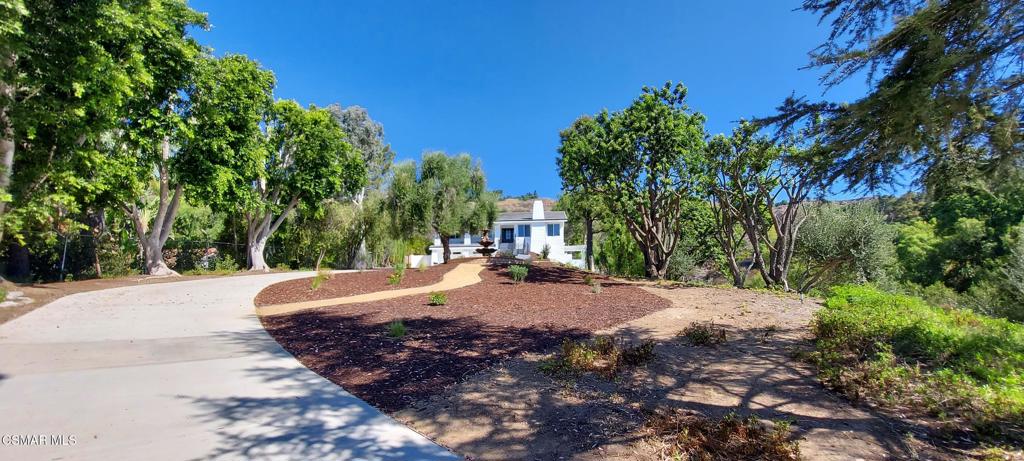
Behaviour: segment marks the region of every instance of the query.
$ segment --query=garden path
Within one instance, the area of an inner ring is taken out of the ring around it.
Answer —
[[[267,316],[285,314],[321,307],[376,301],[420,294],[457,289],[478,283],[482,280],[479,274],[484,268],[484,263],[477,261],[459,263],[456,267],[444,274],[441,281],[431,285],[401,289],[381,291],[356,295],[326,299],[269,305],[257,307],[257,313],[262,316]]]

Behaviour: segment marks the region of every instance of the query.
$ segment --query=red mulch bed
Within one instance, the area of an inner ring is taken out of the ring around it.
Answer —
[[[455,267],[455,263],[442,265],[432,266],[424,270],[414,269],[406,269],[401,283],[397,285],[387,284],[388,278],[393,272],[388,269],[336,274],[329,280],[325,280],[317,290],[313,290],[311,286],[312,278],[304,278],[277,283],[262,290],[255,298],[255,305],[259,306],[342,297],[381,291],[430,285],[440,281],[445,273]]]
[[[595,295],[583,279],[583,272],[551,265],[533,265],[525,283],[513,284],[502,267],[483,270],[481,283],[448,292],[448,303],[443,306],[430,306],[425,295],[315,309],[296,313],[262,318],[265,328],[285,348],[309,368],[384,411],[398,411],[419,400],[436,394],[465,377],[502,360],[527,352],[544,352],[558,345],[566,337],[579,338],[601,329],[635,319],[670,306],[670,302],[637,287],[594,275],[602,285],[602,292]],[[387,337],[387,323],[402,318],[409,333],[400,340]]]

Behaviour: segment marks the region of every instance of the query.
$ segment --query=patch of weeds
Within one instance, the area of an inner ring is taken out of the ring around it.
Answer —
[[[432,306],[442,306],[446,304],[448,299],[446,293],[442,292],[433,292],[429,294],[429,304]]]
[[[404,263],[399,263],[394,266],[393,272],[388,276],[388,284],[398,286],[404,277],[405,269],[406,269]]]
[[[6,287],[0,287],[0,302],[5,301],[7,296],[8,292],[8,291]]]
[[[791,425],[787,422],[760,421],[756,416],[739,417],[733,412],[721,418],[711,418],[681,410],[655,412],[646,422],[646,431],[661,449],[659,455],[661,460],[712,460],[735,461],[755,459],[770,461],[789,461],[801,459],[799,443],[791,440]]]
[[[602,287],[600,283],[601,282],[596,281],[591,285],[591,289],[592,293],[596,294],[600,294],[602,291]]]
[[[716,327],[713,322],[705,323],[693,322],[677,335],[681,337],[691,345],[698,346],[713,347],[726,342],[727,338],[725,329],[721,327]]]
[[[591,274],[585,274],[583,278],[583,282],[587,285],[593,285],[594,281],[594,280]]]
[[[311,283],[311,290],[314,291],[318,290],[321,287],[323,283],[331,278],[331,273],[325,270],[321,270],[312,278]]]
[[[514,282],[519,283],[524,282],[528,274],[529,268],[525,265],[518,264],[509,266],[507,270],[510,277]]]
[[[592,372],[611,380],[626,368],[642,366],[654,359],[654,342],[649,340],[644,341],[638,344],[629,344],[625,341],[602,335],[595,337],[592,342],[578,341],[567,338],[563,340],[559,354],[541,363],[540,367],[541,371],[551,375],[574,376],[587,372]]]
[[[387,329],[387,335],[392,338],[396,339],[400,339],[407,335],[407,328],[402,320],[396,320],[388,324]]]
[[[239,271],[239,265],[230,254],[219,254],[210,258],[207,262],[205,267],[201,266],[185,272],[186,275],[229,275]]]

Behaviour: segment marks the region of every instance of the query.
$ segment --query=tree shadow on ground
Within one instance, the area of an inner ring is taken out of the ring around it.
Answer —
[[[643,449],[631,445],[646,438],[642,425],[653,410],[680,409],[717,417],[731,413],[793,423],[794,434],[807,459],[886,459],[910,457],[922,447],[909,445],[903,433],[927,434],[927,428],[906,422],[892,420],[872,410],[852,407],[847,401],[823,388],[811,367],[792,357],[793,351],[808,347],[799,330],[755,328],[728,332],[729,342],[716,348],[692,346],[677,338],[661,338],[655,347],[656,359],[651,364],[627,371],[613,380],[587,375],[561,382],[538,371],[539,357],[528,357],[473,376],[431,401],[400,413],[396,416],[460,453],[478,459],[642,459]],[[652,332],[639,328],[621,330],[616,337],[636,342],[652,336]]]
[[[176,398],[187,400],[196,413],[194,417],[197,421],[217,427],[216,434],[221,441],[216,450],[198,459],[213,460],[263,459],[372,460],[454,460],[459,459],[442,448],[403,428],[394,421],[339,387],[297,364],[294,358],[261,329],[240,333],[219,333],[216,341],[249,351],[252,365],[243,371],[261,384],[252,389],[241,389],[228,395],[181,395]]]

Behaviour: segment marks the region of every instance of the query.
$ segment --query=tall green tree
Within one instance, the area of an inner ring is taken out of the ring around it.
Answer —
[[[739,225],[751,251],[753,265],[757,268],[766,286],[776,286],[789,290],[788,276],[801,226],[808,216],[800,209],[811,193],[819,187],[819,174],[813,161],[820,147],[814,146],[803,151],[792,145],[781,144],[758,134],[758,126],[743,121],[730,137],[718,135],[709,143],[710,169],[708,188],[714,214],[720,227],[716,237],[723,250],[735,284],[740,285],[745,279],[750,267],[742,268],[736,261],[739,244],[734,228]]]
[[[348,142],[362,158],[367,170],[367,184],[350,198],[360,214],[365,213],[368,194],[381,192],[386,178],[392,165],[395,155],[390,146],[385,142],[383,126],[371,118],[365,108],[358,106],[342,107],[336,104],[328,107],[346,134]],[[366,236],[370,231],[365,225],[370,221],[361,217],[358,221],[360,229],[360,241],[352,260],[355,267],[361,269],[366,267],[368,260]]]
[[[571,222],[582,222],[584,226],[585,264],[587,270],[593,270],[595,266],[594,245],[595,223],[605,209],[601,198],[593,193],[591,178],[583,176],[591,172],[585,171],[576,172],[568,171],[563,172],[563,158],[591,158],[601,155],[600,151],[604,145],[604,129],[593,116],[583,116],[574,121],[570,127],[560,132],[561,141],[558,150],[560,157],[557,161],[565,192],[560,200]],[[566,176],[572,181],[565,181]]]
[[[443,261],[447,263],[451,256],[448,237],[469,232],[477,232],[492,225],[497,216],[496,193],[486,190],[486,178],[482,167],[467,154],[450,156],[442,152],[424,153],[419,170],[412,160],[395,166],[395,173],[390,185],[386,205],[392,210],[395,228],[400,236],[407,237],[424,228],[440,238],[443,249]]]
[[[9,1],[0,6],[4,13],[0,25],[0,157],[0,188],[4,188],[4,196],[0,198],[0,223],[20,241],[31,228],[51,224],[54,216],[70,214],[97,192],[89,175],[103,161],[99,146],[101,140],[127,116],[129,105],[159,92],[166,64],[176,62],[181,47],[188,47],[185,29],[206,26],[205,16],[190,9],[184,0],[66,2],[54,0],[40,0],[31,2]]]
[[[821,22],[830,22],[832,30],[827,41],[811,53],[811,67],[826,70],[821,81],[827,88],[866,74],[870,88],[867,95],[851,103],[815,102],[793,96],[784,102],[778,115],[765,120],[788,129],[810,116],[824,116],[824,122],[816,126],[833,159],[832,177],[845,176],[851,187],[861,185],[873,188],[890,181],[903,166],[923,167],[925,171],[950,160],[967,161],[984,167],[989,173],[1020,167],[1024,144],[1024,7],[1019,0],[804,0],[803,9],[819,16]]]
[[[253,157],[251,167],[259,167],[249,181],[253,186],[250,192],[250,205],[246,213],[249,268],[254,271],[269,271],[264,258],[264,251],[268,240],[300,203],[307,211],[318,212],[328,198],[355,193],[366,184],[366,170],[362,159],[345,140],[345,133],[330,111],[314,106],[304,109],[293,101],[281,101],[276,103],[266,122],[266,140],[263,148],[255,151],[264,155]]]
[[[687,90],[680,84],[674,85],[670,82],[661,88],[644,88],[642,94],[626,109],[614,113],[602,112],[590,122],[582,119],[569,130],[557,161],[564,190],[585,189],[603,198],[607,207],[619,213],[643,255],[645,272],[648,277],[662,280],[682,232],[683,202],[698,193],[704,182],[702,178],[706,170],[704,116],[690,111],[685,102]]]

